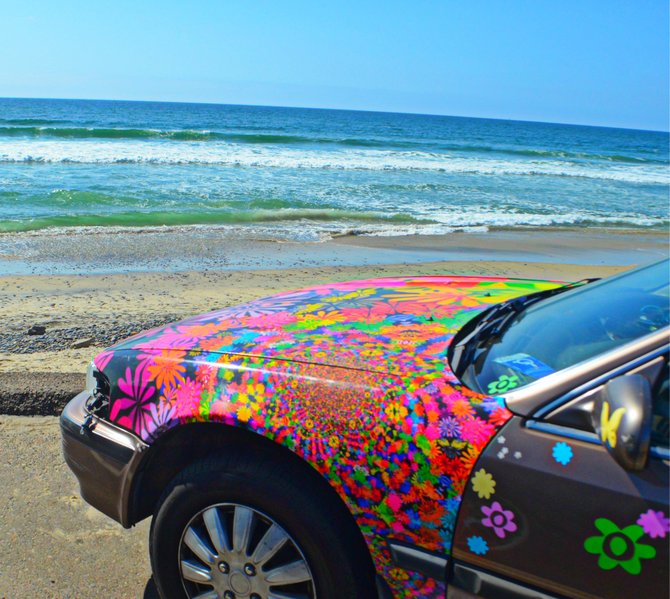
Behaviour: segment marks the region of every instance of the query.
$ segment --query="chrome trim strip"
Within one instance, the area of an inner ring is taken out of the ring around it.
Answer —
[[[407,545],[394,541],[388,541],[388,545],[395,565],[402,569],[419,572],[439,581],[446,581],[448,559],[414,546]]]
[[[448,585],[479,597],[515,597],[521,599],[555,599],[557,596],[507,579],[462,562],[455,561],[453,571],[448,581]],[[448,590],[446,596],[450,596]]]
[[[525,423],[526,428],[537,431],[555,435],[592,444],[601,445],[597,435],[589,432],[549,423],[531,420]],[[665,448],[658,446],[651,446],[648,453],[652,457],[664,460],[670,460],[670,449]]]
[[[654,446],[650,448],[649,452],[652,457],[664,460],[670,460],[670,449],[666,448],[658,447]]]
[[[547,414],[568,401],[577,397],[600,385],[608,379],[640,366],[646,362],[660,356],[669,350],[667,347],[662,347],[650,352],[599,376],[565,394],[539,409],[533,416],[535,418],[541,418]]]
[[[526,428],[537,431],[555,435],[589,443],[599,445],[600,442],[596,434],[564,426],[531,420],[526,423]]]
[[[128,431],[108,422],[91,413],[86,407],[86,402],[90,397],[89,392],[83,391],[70,401],[63,410],[61,418],[68,421],[70,425],[79,426],[82,435],[92,434],[122,446],[133,451],[142,451],[149,447],[141,439]],[[88,432],[81,428],[84,422],[89,415],[93,418]]]
[[[611,351],[557,372],[503,396],[507,406],[513,413],[523,417],[528,417],[558,396],[562,396],[590,382],[595,376],[599,376],[630,362],[638,358],[641,354],[646,355],[662,347],[666,347],[670,339],[670,326],[664,328]]]

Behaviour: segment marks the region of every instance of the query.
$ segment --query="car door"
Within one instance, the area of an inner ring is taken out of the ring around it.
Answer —
[[[617,372],[616,377],[639,372],[653,384],[653,422],[651,455],[644,469],[634,472],[625,470],[602,445],[591,424],[594,396],[601,391],[603,380],[532,419],[513,418],[491,442],[476,465],[465,493],[455,533],[450,584],[481,596],[502,597],[506,595],[588,597],[668,597],[668,546],[670,538],[670,523],[668,511],[668,354],[657,352],[653,356]],[[604,427],[614,426],[614,415],[606,414]]]

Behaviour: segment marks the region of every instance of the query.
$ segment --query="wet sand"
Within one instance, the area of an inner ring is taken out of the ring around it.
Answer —
[[[64,230],[19,234],[0,234],[0,275],[48,274],[110,274],[122,272],[174,272],[306,268],[411,264],[439,261],[490,261],[495,260],[520,262],[619,265],[639,264],[661,259],[668,255],[668,237],[666,232],[621,230],[531,229],[500,230],[478,233],[457,233],[436,236],[412,235],[397,237],[373,237],[361,235],[348,235],[321,242],[301,242],[269,240],[253,240],[212,227],[193,227],[113,230],[98,228],[84,232]]]

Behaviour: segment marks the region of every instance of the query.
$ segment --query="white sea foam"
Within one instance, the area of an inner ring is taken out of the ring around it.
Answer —
[[[258,146],[251,147],[229,143],[179,143],[144,141],[138,142],[117,141],[48,140],[0,140],[0,162],[19,163],[23,162],[100,164],[121,163],[156,164],[192,164],[249,167],[302,169],[439,171],[453,174],[579,177],[633,183],[666,185],[670,183],[670,169],[665,165],[608,165],[576,163],[562,160],[509,160],[481,157],[465,157],[431,152],[354,149],[356,150],[312,150]]]

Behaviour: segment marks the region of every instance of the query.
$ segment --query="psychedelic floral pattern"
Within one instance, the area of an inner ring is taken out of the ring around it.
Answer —
[[[446,363],[446,352],[452,337],[465,323],[487,307],[510,298],[558,286],[552,282],[465,277],[425,277],[337,283],[284,294],[225,309],[141,334],[99,355],[94,362],[111,380],[110,419],[150,443],[171,426],[208,420],[243,427],[287,446],[321,472],[348,505],[369,545],[377,567],[398,597],[429,596],[444,592],[443,586],[416,574],[393,568],[383,540],[393,538],[447,554],[450,550],[458,508],[471,471],[488,441],[511,417],[502,400],[477,394],[460,385]],[[482,496],[494,491],[483,470],[478,479]],[[510,522],[500,530],[512,531]]]

